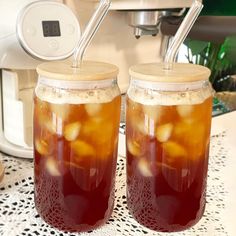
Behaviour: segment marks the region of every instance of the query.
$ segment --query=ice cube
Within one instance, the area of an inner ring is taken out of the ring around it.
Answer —
[[[99,171],[95,168],[91,168],[90,171],[90,177],[96,176],[94,175]]]
[[[38,121],[40,125],[41,125],[50,118],[49,117],[50,112],[48,103],[45,102],[38,99],[35,101],[37,101],[35,105],[35,117]]]
[[[133,125],[135,129],[145,135],[148,135],[148,129],[145,124],[145,121],[139,117],[140,118],[138,118],[130,125]]]
[[[49,112],[49,106],[48,102],[41,100],[38,98],[36,100],[35,106],[36,112],[44,114]]]
[[[187,142],[191,141],[192,137],[194,136],[195,139],[195,133],[201,130],[202,129],[200,123],[199,123],[195,121],[190,122],[189,119],[184,119],[183,121],[179,122],[177,122],[174,126],[173,132],[173,136],[174,136],[179,139],[185,141],[183,142],[187,141]]]
[[[116,147],[114,145],[115,140],[117,136],[114,132],[113,124],[111,122],[107,121],[106,123],[104,122],[100,124],[100,129],[97,129],[96,131],[91,138],[96,146],[96,150],[97,149],[99,153],[99,157],[103,159],[109,157]]]
[[[82,140],[76,140],[71,142],[71,147],[75,154],[78,156],[84,157],[85,156],[95,156],[96,154],[96,152],[93,146]]]
[[[43,124],[44,127],[52,134],[56,134],[57,133],[57,129],[55,124],[53,124],[53,122],[51,120],[47,119]]]
[[[114,146],[114,142],[118,141],[117,138],[117,133],[113,121],[106,119],[100,119],[102,120],[91,118],[90,118],[83,122],[83,125],[81,126],[80,137],[83,138],[83,136],[86,140],[90,140],[97,152],[97,158],[105,159],[112,154],[112,153],[116,147]]]
[[[137,141],[128,139],[127,142],[127,146],[128,152],[129,152],[134,156],[140,156],[141,154],[141,149],[140,145]]]
[[[82,126],[81,128],[81,132],[82,136],[84,136],[88,137],[92,135],[97,131],[95,130],[99,130],[99,125],[100,123],[93,119],[89,119],[85,121],[84,121]]]
[[[196,160],[200,157],[204,157],[205,156],[204,153],[205,152],[209,142],[209,138],[207,137],[206,128],[203,124],[198,123],[197,125],[192,127],[192,130],[190,135],[191,139],[189,139],[186,146],[187,146],[189,151],[190,157],[191,159]]]
[[[176,158],[186,158],[187,156],[187,152],[184,147],[177,143],[173,141],[169,141],[167,142],[166,142],[162,144],[164,155],[166,155],[171,158],[172,158],[173,162]],[[172,160],[170,159],[169,159],[170,161]]]
[[[188,139],[190,138],[192,127],[191,123],[187,122],[179,122],[175,124],[174,127],[173,131],[173,135],[179,139],[184,140],[187,138]]]
[[[60,176],[61,174],[59,170],[58,164],[57,163],[53,158],[49,157],[48,157],[46,161],[46,168],[50,175],[55,176]]]
[[[98,103],[93,103],[89,104],[85,104],[85,109],[88,115],[91,116],[95,116],[101,111],[102,107],[102,105]]]
[[[202,157],[205,150],[206,145],[208,141],[206,134],[206,128],[204,124],[200,122],[196,122],[190,123],[183,121],[185,122],[179,122],[174,126],[173,135],[174,138],[180,140],[181,142],[185,146],[188,153],[188,157],[192,159],[198,159],[201,155]]]
[[[170,165],[167,164],[163,162],[158,162],[156,163],[158,168],[162,168],[162,170],[169,169],[170,170],[174,170],[175,168]]]
[[[161,113],[161,106],[155,105],[143,105],[143,111],[146,116],[148,116],[148,118],[154,120],[152,121],[157,122],[160,117]]]
[[[180,117],[185,118],[189,116],[190,116],[193,111],[193,106],[191,105],[178,105],[176,109],[177,109],[177,111],[180,116]]]
[[[111,139],[114,134],[114,129],[113,124],[111,121],[107,120],[100,120],[100,121],[96,119],[87,119],[83,124],[81,128],[81,136],[85,136],[87,138],[91,139],[93,142],[101,144],[101,143],[110,142]]]
[[[81,123],[79,122],[72,122],[74,123],[67,124],[64,129],[64,136],[67,141],[74,141],[78,136],[80,131],[81,125]]]
[[[50,104],[51,112],[56,115],[57,118],[61,118],[63,121],[66,120],[67,116],[68,118],[69,110],[69,105],[67,104]]]
[[[168,124],[164,124],[157,127],[156,132],[156,137],[159,142],[164,142],[168,141],[168,140],[170,137],[172,133],[173,128],[173,124],[171,123],[166,123]]]
[[[42,155],[48,155],[49,153],[49,146],[47,142],[45,140],[41,139],[35,139],[35,147],[38,153],[40,153]]]
[[[138,169],[140,172],[144,177],[152,177],[153,175],[149,164],[147,160],[143,158],[140,158],[138,162]]]
[[[138,118],[134,121],[135,123],[133,124],[134,128],[135,129],[144,135],[155,136],[155,124],[154,120],[150,119],[144,119]]]

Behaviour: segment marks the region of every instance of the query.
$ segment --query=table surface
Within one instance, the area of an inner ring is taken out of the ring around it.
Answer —
[[[219,236],[223,235],[236,236],[236,222],[235,218],[236,208],[236,161],[235,157],[236,149],[236,112],[233,112],[213,118],[211,138],[211,145],[209,166],[206,209],[203,217],[195,226],[182,232],[174,233],[169,233],[170,236],[196,235]],[[33,160],[15,158],[2,154],[0,158],[5,166],[5,176],[3,181],[0,185],[0,236],[45,235],[56,235],[60,236],[69,235],[73,236],[79,234],[67,234],[54,229],[42,221],[35,209],[33,198]],[[116,200],[114,210],[112,216],[107,224],[95,231],[87,233],[81,233],[80,235],[98,236],[129,235],[141,236],[142,235],[168,235],[166,234],[153,231],[139,225],[130,215],[126,206],[125,185],[125,169],[124,146],[125,135],[120,134],[119,151],[119,157],[117,167],[116,192]]]

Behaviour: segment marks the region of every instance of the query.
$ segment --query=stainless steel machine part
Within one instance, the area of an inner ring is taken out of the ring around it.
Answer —
[[[127,12],[127,19],[128,25],[129,25],[134,28],[134,34],[137,39],[141,37],[143,35],[150,35],[155,36],[158,34],[159,30],[160,23],[162,18],[168,16],[180,16],[182,15],[184,11],[180,10],[176,11],[169,9],[167,10],[131,10]]]

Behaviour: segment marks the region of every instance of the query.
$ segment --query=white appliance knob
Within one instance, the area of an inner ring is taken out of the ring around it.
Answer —
[[[50,40],[49,45],[50,49],[53,49],[54,51],[58,50],[59,46],[59,43],[55,40]]]

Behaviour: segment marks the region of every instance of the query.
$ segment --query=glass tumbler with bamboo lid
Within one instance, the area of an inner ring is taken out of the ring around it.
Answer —
[[[114,203],[114,189],[120,112],[121,99],[117,81],[118,68],[112,64],[90,61],[83,61],[79,68],[73,68],[70,62],[54,62],[44,63],[38,66],[37,71],[39,76],[34,98],[34,169],[35,191],[35,202],[36,208],[41,217],[49,224],[61,230],[73,232],[78,232],[92,230],[104,224],[109,218],[112,212]]]
[[[183,230],[197,223],[204,213],[210,138],[212,103],[213,90],[209,81],[210,70],[201,66],[190,64],[173,63],[171,70],[165,69],[163,64],[150,63],[131,66],[129,71],[131,78],[130,85],[127,94],[126,125],[127,174],[127,199],[129,211],[139,223],[151,229],[158,231],[170,232]]]

